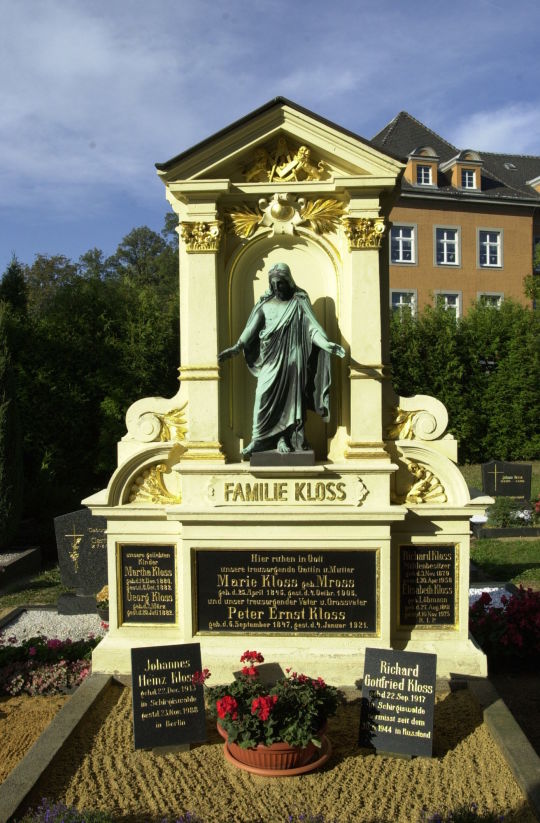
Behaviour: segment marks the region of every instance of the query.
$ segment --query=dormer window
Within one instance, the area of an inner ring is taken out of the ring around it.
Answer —
[[[435,151],[430,146],[423,146],[415,149],[409,154],[407,166],[405,170],[404,177],[409,183],[415,186],[426,186],[435,187],[437,184],[437,172],[439,159]]]
[[[463,168],[461,170],[461,187],[465,189],[476,189],[476,176],[475,169]]]
[[[481,190],[481,178],[482,160],[480,156],[477,152],[470,150],[466,150],[461,152],[456,156],[447,161],[440,166],[440,171],[447,175],[452,186],[469,192]]]
[[[416,181],[418,185],[432,185],[432,165],[417,164],[416,169]]]

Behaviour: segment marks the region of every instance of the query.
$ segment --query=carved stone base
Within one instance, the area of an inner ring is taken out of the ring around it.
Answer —
[[[287,453],[282,453],[276,450],[263,451],[256,452],[251,455],[250,462],[250,466],[311,466],[315,465],[315,455],[313,450],[309,450],[295,451]]]

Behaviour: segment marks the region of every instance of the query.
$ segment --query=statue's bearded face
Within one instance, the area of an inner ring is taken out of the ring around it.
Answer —
[[[293,292],[293,288],[286,277],[277,276],[273,276],[270,281],[271,289],[276,297],[281,300],[289,300],[291,297]]]

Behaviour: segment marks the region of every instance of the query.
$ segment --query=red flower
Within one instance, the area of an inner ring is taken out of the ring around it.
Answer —
[[[267,720],[273,708],[277,702],[278,698],[276,695],[271,695],[255,698],[252,702],[251,711],[252,715],[257,715],[261,721],[265,721]]]
[[[37,652],[36,648],[34,646],[30,646],[28,650],[29,656],[35,656]]]
[[[256,663],[254,662],[260,663],[264,662],[264,656],[259,652],[246,650],[239,660],[243,663],[246,662]]]
[[[192,685],[204,685],[205,681],[211,676],[211,674],[208,668],[204,668],[202,672],[197,671],[196,670],[192,676]]]
[[[222,719],[225,719],[229,714],[231,720],[236,720],[238,716],[237,710],[238,706],[237,702],[231,695],[226,695],[222,698],[217,700],[216,704],[218,716]]]
[[[252,666],[249,667],[245,666],[242,668],[241,672],[244,676],[253,677],[258,677],[258,671],[256,667],[252,665]]]
[[[58,639],[54,638],[52,639],[48,639],[47,642],[47,647],[50,649],[55,649],[59,648],[62,644],[62,641]]]

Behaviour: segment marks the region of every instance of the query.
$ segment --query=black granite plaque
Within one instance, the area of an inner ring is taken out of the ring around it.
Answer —
[[[418,626],[441,626],[454,625],[456,621],[456,547],[452,545],[408,546],[399,546],[399,619],[401,627]]]
[[[135,648],[131,649],[133,717],[135,749],[179,745],[206,740],[205,714],[203,686],[192,684],[192,675],[201,668],[200,644],[188,644]]]
[[[228,634],[238,632],[296,634],[352,634],[374,636],[378,631],[378,594],[377,577],[379,554],[377,549],[347,550],[231,550],[223,551],[195,550],[196,578],[197,582],[196,631]]]
[[[162,545],[147,544],[143,545],[119,545],[122,600],[121,605],[121,623],[176,623],[176,615],[175,547],[171,545]]]
[[[362,689],[362,705],[359,740],[360,746],[369,746],[377,751],[410,756],[432,756],[433,726],[436,674],[436,655],[368,648],[366,652]]]
[[[75,588],[78,595],[95,595],[107,582],[107,558],[106,521],[104,517],[93,516],[89,509],[83,509],[53,518],[62,584],[69,588]]]
[[[482,481],[484,493],[493,496],[506,496],[530,501],[531,493],[532,465],[513,463],[501,461],[491,461],[482,465]]]

